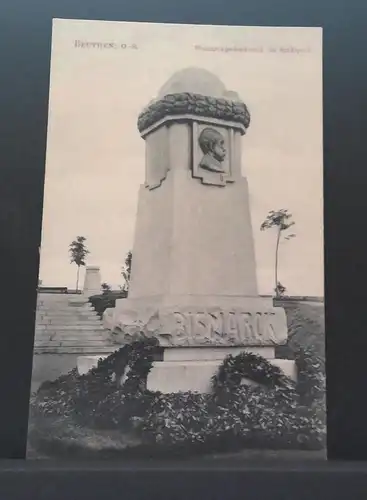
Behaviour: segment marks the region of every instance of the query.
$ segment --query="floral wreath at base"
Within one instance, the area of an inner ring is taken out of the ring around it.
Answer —
[[[212,388],[214,393],[223,390],[234,390],[238,388],[248,380],[265,387],[271,389],[276,387],[293,390],[296,384],[288,377],[284,373],[279,367],[273,365],[267,360],[261,356],[250,352],[243,352],[235,356],[229,354],[220,366],[217,373],[212,378]]]
[[[91,370],[90,375],[95,376],[103,375],[113,381],[127,393],[132,394],[146,390],[146,382],[154,360],[154,356],[160,349],[156,339],[144,339],[124,346],[107,358],[100,360],[96,368]],[[250,352],[243,352],[236,355],[228,355],[221,364],[217,372],[211,379],[213,394],[223,389],[229,390],[236,389],[247,380],[270,389],[277,387],[292,390],[296,384],[279,368],[261,356]]]
[[[157,339],[156,338],[140,340],[125,345],[105,359],[100,359],[97,366],[90,371],[87,375],[97,376],[98,377],[102,376],[111,382],[115,382],[117,387],[123,388],[125,394],[129,394],[133,395],[145,391],[146,387],[147,378],[152,366],[156,355],[160,350]]]

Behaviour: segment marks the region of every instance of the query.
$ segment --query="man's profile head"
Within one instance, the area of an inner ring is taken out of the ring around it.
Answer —
[[[226,154],[226,151],[224,143],[224,138],[222,134],[216,130],[208,127],[201,131],[198,141],[200,148],[205,155],[209,155],[215,158],[218,162],[223,162]]]

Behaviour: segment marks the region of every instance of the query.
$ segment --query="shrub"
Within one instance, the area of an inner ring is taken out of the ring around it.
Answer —
[[[325,436],[325,424],[320,411],[324,388],[323,365],[310,351],[298,350],[295,356],[300,375],[296,384],[284,375],[282,371],[261,357],[250,353],[244,353],[226,358],[213,378],[211,395],[188,392],[165,394],[146,390],[146,380],[156,354],[159,348],[154,340],[137,342],[126,346],[99,363],[97,367],[84,376],[78,376],[75,371],[39,389],[32,406],[34,416],[63,416],[89,428],[115,429],[138,436],[141,447],[152,446],[156,449],[168,449],[182,453],[185,449],[189,454],[197,451],[201,453],[225,450],[234,451],[240,447],[273,448],[319,449],[323,447]],[[243,378],[251,379],[256,385],[241,385]],[[123,383],[119,383],[121,376],[125,377]]]
[[[296,389],[300,399],[301,404],[307,406],[314,406],[320,403],[324,403],[326,392],[325,361],[319,356],[318,356],[313,348],[309,347],[304,349],[299,348],[295,353],[295,360],[298,375]]]
[[[275,346],[276,356],[283,359],[295,359],[295,354],[300,348],[305,349],[311,348],[319,358],[325,359],[325,331],[324,308],[307,303],[289,303],[285,300],[280,299],[273,304],[283,307],[286,311],[288,331],[288,340],[286,345]]]
[[[46,416],[55,414],[61,416],[75,418],[78,423],[82,425],[110,427],[122,422],[126,423],[129,419],[125,410],[134,406],[133,401],[137,400],[140,405],[139,396],[145,389],[145,382],[153,361],[155,353],[159,349],[156,345],[156,339],[143,341],[126,345],[106,358],[99,361],[97,366],[85,375],[78,375],[76,368],[68,374],[60,377],[55,381],[42,384],[37,392],[35,400],[36,404],[32,406],[33,416],[41,414]],[[129,368],[124,385],[120,387],[119,380]],[[115,413],[121,414],[117,423]],[[125,405],[124,401],[131,401],[130,405]],[[129,416],[132,410],[128,410]]]
[[[102,317],[104,312],[107,308],[111,308],[115,307],[116,300],[127,297],[127,293],[125,290],[115,291],[106,290],[100,295],[96,295],[89,297],[89,301],[100,317]]]
[[[242,354],[235,357],[228,357],[222,365],[217,376],[213,378],[213,394],[184,393],[164,395],[158,395],[145,418],[142,429],[144,440],[163,445],[194,445],[208,451],[233,450],[243,447],[267,448],[320,449],[324,446],[325,432],[324,423],[313,409],[304,405],[299,398],[296,385],[265,360],[252,354]],[[236,384],[244,374],[248,378],[259,382],[260,377],[267,385],[253,386]],[[304,391],[304,395],[313,396],[313,387],[311,383]],[[246,368],[241,375],[240,366]],[[271,372],[276,376],[271,380]]]

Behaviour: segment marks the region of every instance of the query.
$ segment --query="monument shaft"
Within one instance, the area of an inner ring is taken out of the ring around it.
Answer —
[[[129,298],[137,298],[164,295],[257,296],[256,270],[253,238],[249,208],[247,179],[239,176],[236,182],[228,183],[226,187],[204,184],[198,179],[193,178],[191,168],[192,160],[191,156],[193,137],[193,123],[178,123],[166,128],[166,138],[170,142],[169,169],[166,178],[159,187],[150,190],[145,187],[140,188]],[[147,166],[153,170],[156,166],[151,160]],[[152,147],[160,148],[158,140]],[[154,131],[150,139],[154,142]]]

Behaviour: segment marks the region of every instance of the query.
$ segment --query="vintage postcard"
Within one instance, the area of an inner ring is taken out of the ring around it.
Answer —
[[[321,28],[214,26],[70,20],[53,20],[45,192],[28,441],[28,458],[78,457],[116,459],[237,457],[242,458],[325,457],[326,437],[324,325],[323,196],[322,32]]]

